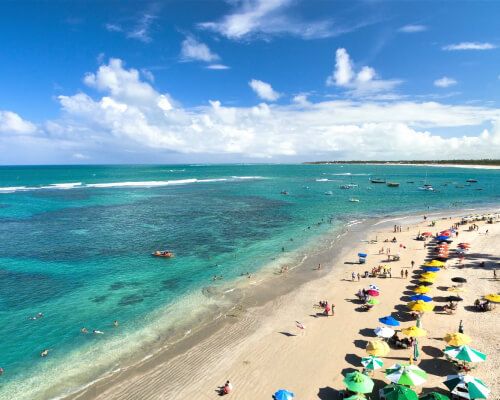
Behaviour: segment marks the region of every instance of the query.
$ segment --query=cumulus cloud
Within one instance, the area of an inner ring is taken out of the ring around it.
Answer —
[[[260,98],[265,100],[272,101],[277,100],[280,96],[280,94],[274,90],[270,84],[260,80],[252,79],[249,83],[249,85]]]
[[[383,92],[389,92],[402,83],[402,80],[383,80],[378,78],[376,72],[372,67],[364,66],[356,73],[354,66],[348,53],[343,47],[336,50],[335,63],[335,67],[331,75],[326,78],[326,86],[336,86],[347,89],[352,96],[368,96]]]
[[[446,45],[442,47],[443,50],[450,51],[476,50],[491,50],[497,48],[497,46],[493,44],[486,42],[460,42],[462,43]]]
[[[402,26],[399,30],[400,32],[407,33],[416,33],[425,31],[428,29],[427,26],[423,25],[415,24],[407,24],[409,25]]]
[[[182,43],[181,48],[181,60],[189,62],[190,61],[196,61],[211,62],[219,60],[219,56],[211,51],[207,45],[198,41],[192,36],[188,36]]]
[[[15,134],[30,134],[36,132],[36,126],[32,123],[23,119],[17,114],[13,112],[9,111],[4,111],[0,110],[0,133]]]
[[[500,157],[500,109],[476,106],[449,105],[436,102],[349,100],[310,102],[304,94],[295,96],[291,105],[262,104],[245,107],[224,106],[218,99],[194,108],[181,107],[168,93],[163,93],[154,88],[151,83],[142,80],[139,71],[126,67],[121,60],[111,59],[108,64],[100,66],[96,72],[87,74],[83,81],[99,93],[95,98],[84,92],[59,97],[62,113],[59,119],[43,124],[43,135],[25,136],[29,138],[42,137],[35,142],[30,139],[19,142],[19,135],[8,136],[8,144],[0,134],[0,146],[27,146],[31,156],[35,148],[54,158],[54,152],[66,152],[70,159],[80,154],[96,159],[95,154],[103,148],[128,154],[141,151],[146,155],[156,151],[203,155],[233,154],[237,157],[268,158],[299,157],[303,159],[321,157],[344,159],[411,159]],[[433,133],[434,129],[441,131],[447,128],[469,133],[447,137]],[[364,70],[364,79],[369,79],[373,72]]]
[[[299,20],[288,15],[286,11],[296,2],[293,0],[252,0],[240,1],[238,0],[233,2],[235,5],[235,10],[218,21],[214,22],[205,22],[198,25],[200,28],[213,31],[230,39],[239,39],[248,38],[253,36],[262,37],[273,35],[287,34],[300,37],[305,39],[324,38],[333,36],[356,29],[357,25],[346,28],[333,28],[331,21],[326,20],[308,21]]]
[[[434,81],[434,85],[438,87],[445,88],[452,86],[457,84],[457,81],[455,79],[444,76],[444,77],[441,78]]]

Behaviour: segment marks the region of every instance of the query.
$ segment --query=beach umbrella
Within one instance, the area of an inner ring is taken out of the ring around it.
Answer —
[[[437,276],[438,275],[434,272],[425,272],[420,275],[421,278],[428,278],[435,279]]]
[[[420,337],[425,336],[427,335],[427,331],[419,327],[415,326],[412,326],[401,330],[402,333],[407,336],[412,337]]]
[[[411,386],[419,386],[426,382],[427,378],[427,373],[415,365],[409,364],[396,364],[386,370],[386,378],[393,383],[402,385]]]
[[[441,242],[452,242],[452,240],[447,236],[441,235],[436,237],[436,241]]]
[[[411,302],[412,301],[416,301],[421,300],[425,302],[429,302],[432,301],[432,298],[428,296],[421,294],[417,294],[419,295],[414,295],[410,297]]]
[[[345,377],[343,381],[348,390],[357,393],[371,393],[374,387],[374,383],[372,379],[366,375],[358,371],[353,371],[355,372],[348,373]]]
[[[428,293],[430,290],[430,288],[424,285],[416,287],[413,291],[416,293],[421,294]]]
[[[470,399],[486,399],[490,393],[490,389],[487,387],[483,381],[477,378],[467,375],[449,375],[444,383],[450,390],[452,394],[463,395],[465,389]]]
[[[375,370],[379,369],[383,367],[383,363],[382,359],[379,358],[374,356],[369,356],[367,357],[363,357],[361,360],[361,364],[367,369],[371,370]]]
[[[392,337],[395,333],[396,332],[392,329],[385,326],[383,327],[378,327],[374,330],[375,334],[379,337],[388,338]]]
[[[434,277],[420,277],[419,280],[419,282],[431,283],[432,284],[434,283],[436,278]]]
[[[432,233],[430,232],[425,232],[420,235],[422,236],[432,236]]]
[[[427,303],[421,300],[419,300],[412,302],[408,303],[407,307],[412,311],[423,312],[431,311],[433,310],[435,306],[433,304]]]
[[[284,389],[281,389],[276,392],[275,392],[274,396],[273,396],[275,400],[290,400],[294,397],[294,393]]]
[[[442,267],[446,264],[444,262],[437,260],[433,260],[428,262],[427,262],[423,264],[425,266],[438,267]]]
[[[416,392],[405,386],[391,384],[387,386],[382,389],[383,397],[387,400],[418,400],[418,396],[417,396]]]
[[[441,394],[437,392],[431,392],[424,395],[419,398],[421,400],[450,400],[450,398],[448,396]]]
[[[452,286],[447,289],[447,291],[457,293],[465,292],[466,291],[465,289],[460,287]]]
[[[380,288],[377,285],[371,284],[368,287],[368,289],[375,290],[380,292]]]
[[[465,278],[461,277],[455,277],[451,278],[451,281],[458,283],[465,283],[468,281]]]
[[[370,299],[366,301],[366,304],[373,305],[379,304],[381,302],[377,299]]]
[[[462,333],[456,332],[452,333],[449,333],[444,336],[444,341],[450,346],[461,346],[467,344],[469,344],[472,340],[469,336]]]
[[[489,294],[483,297],[485,298],[485,299],[492,302],[496,303],[500,303],[500,295],[498,294]]]
[[[345,400],[366,400],[366,398],[363,394],[357,393],[349,397],[344,399]]]
[[[374,289],[370,289],[366,291],[367,294],[371,296],[379,296],[380,292]]]
[[[379,322],[389,326],[400,326],[400,322],[393,317],[391,316],[387,316],[385,317],[379,318]]]
[[[390,349],[387,343],[383,341],[379,340],[369,341],[366,347],[366,350],[369,355],[378,356],[383,356],[387,355],[390,351]]]
[[[445,348],[444,353],[448,356],[457,360],[467,362],[482,362],[486,360],[486,354],[480,352],[466,345],[463,345],[458,347],[453,346],[449,346]]]
[[[440,268],[436,267],[423,267],[423,270],[426,272],[436,272],[440,271]]]
[[[367,253],[358,253],[358,257],[366,258],[367,257]]]
[[[463,299],[463,298],[456,296],[449,296],[445,299],[447,299],[447,301],[454,302],[462,301]]]

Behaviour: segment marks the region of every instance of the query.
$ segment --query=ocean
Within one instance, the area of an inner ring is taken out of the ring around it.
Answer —
[[[219,316],[235,300],[228,294],[249,274],[257,276],[265,269],[270,270],[300,262],[321,236],[332,235],[354,221],[412,213],[431,213],[435,210],[464,210],[498,205],[500,192],[497,184],[500,170],[382,165],[263,165],[66,166],[0,167],[0,366],[5,371],[0,377],[0,399],[43,399],[61,396],[140,357],[148,357],[154,348],[178,339]],[[376,176],[401,183],[396,188],[370,183],[369,178]],[[152,257],[151,252],[164,249],[174,251],[175,257],[171,259]],[[435,192],[418,190],[425,183],[433,184]],[[49,357],[39,357],[43,349],[49,349]],[[344,190],[339,187],[346,184],[358,185]],[[91,334],[94,329],[102,331],[102,335]],[[84,326],[90,334],[80,333]],[[467,183],[472,177],[477,183]]]

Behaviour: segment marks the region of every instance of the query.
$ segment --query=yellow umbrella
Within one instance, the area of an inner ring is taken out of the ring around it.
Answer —
[[[460,333],[456,332],[454,333],[449,333],[444,336],[444,340],[446,341],[448,345],[457,347],[463,345],[468,344],[473,340],[468,336],[467,335]]]
[[[485,298],[485,299],[492,302],[496,303],[500,303],[500,295],[498,294],[489,294],[483,297]]]
[[[426,286],[418,286],[413,290],[415,293],[422,294],[428,293],[430,290],[430,288]]]
[[[438,267],[444,267],[445,265],[445,263],[441,261],[437,260],[432,260],[432,261],[424,263],[423,265],[425,266]]]
[[[436,278],[437,276],[437,274],[432,272],[425,272],[420,275],[421,278]]]
[[[435,279],[436,278],[429,277],[425,278],[427,277],[422,277],[418,280],[421,282],[423,282],[434,283]]]
[[[447,291],[452,292],[458,293],[463,292],[465,292],[465,289],[464,288],[452,286],[447,289]]]
[[[387,355],[389,353],[390,349],[387,343],[383,341],[379,340],[375,340],[369,342],[366,347],[366,350],[368,354],[374,356],[378,356],[378,357]]]
[[[425,336],[427,335],[427,331],[419,327],[415,326],[412,326],[401,330],[401,332],[407,336],[414,337],[420,337]]]
[[[407,306],[410,310],[420,312],[424,312],[431,311],[433,310],[435,306],[433,304],[427,303],[421,300],[417,300],[417,301],[410,302]]]

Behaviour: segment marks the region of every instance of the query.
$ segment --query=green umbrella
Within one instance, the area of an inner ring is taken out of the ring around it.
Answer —
[[[362,394],[356,393],[358,394],[355,394],[345,399],[346,400],[367,400],[365,396]]]
[[[430,392],[420,397],[420,400],[449,400],[451,399],[447,396],[436,392]]]
[[[444,383],[450,390],[452,394],[463,394],[465,390],[467,392],[470,399],[486,399],[490,392],[490,389],[486,386],[484,382],[477,378],[467,375],[450,375]]]
[[[410,386],[419,386],[423,384],[427,379],[427,373],[415,365],[401,364],[396,364],[386,370],[386,378],[393,383]]]
[[[356,393],[371,393],[373,389],[374,383],[372,379],[366,375],[365,375],[358,371],[355,371],[347,374],[343,381],[347,388],[349,390]]]
[[[360,360],[362,364],[366,369],[373,370],[379,369],[383,367],[383,363],[382,359],[379,358],[374,356],[369,356],[368,357],[364,357]]]
[[[485,361],[487,356],[485,354],[478,351],[466,345],[457,347],[453,346],[449,346],[445,348],[444,353],[448,356],[455,359],[460,361],[471,362],[481,362]]]
[[[418,400],[417,393],[407,387],[399,385],[388,385],[382,389],[383,395],[386,400]]]

